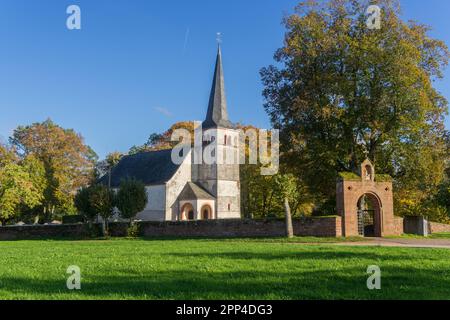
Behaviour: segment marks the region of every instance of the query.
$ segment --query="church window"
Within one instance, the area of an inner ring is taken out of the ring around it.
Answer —
[[[228,211],[232,210],[231,209],[231,204],[228,204]]]

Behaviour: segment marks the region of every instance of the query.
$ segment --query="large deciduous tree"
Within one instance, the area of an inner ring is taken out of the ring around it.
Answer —
[[[450,55],[444,42],[429,37],[429,27],[413,22],[405,22],[400,19],[399,4],[393,0],[367,1],[343,0],[325,1],[304,1],[299,4],[295,13],[285,18],[284,23],[287,30],[283,47],[275,53],[276,65],[262,69],[261,73],[264,86],[265,107],[275,128],[279,128],[284,162],[305,179],[311,189],[324,197],[333,197],[335,190],[335,179],[337,171],[352,171],[367,156],[374,162],[378,171],[392,175],[396,182],[396,209],[414,206],[436,190],[442,179],[445,162],[444,117],[448,108],[448,102],[433,86],[433,81],[443,77],[443,68],[447,65]],[[377,4],[381,9],[381,29],[368,29],[366,10],[370,4]]]
[[[3,225],[10,220],[19,217],[19,213],[20,207],[26,207],[32,209],[41,204],[43,197],[43,187],[46,183],[42,181],[43,173],[43,165],[32,156],[27,157],[22,161],[18,159],[13,151],[4,146],[0,145],[0,221]]]
[[[93,178],[93,166],[96,158],[95,154],[90,147],[85,144],[82,137],[71,129],[63,129],[50,120],[47,120],[41,123],[35,123],[31,125],[17,127],[9,141],[16,150],[20,157],[24,159],[32,155],[43,164],[45,171],[45,179],[46,183],[44,193],[44,198],[42,202],[42,211],[47,217],[57,211],[65,211],[73,207],[73,198],[77,189],[88,184]]]

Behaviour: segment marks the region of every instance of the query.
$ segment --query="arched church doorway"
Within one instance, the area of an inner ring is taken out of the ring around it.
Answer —
[[[201,210],[202,219],[204,220],[208,220],[212,219],[212,210],[210,206],[208,205],[204,205]]]
[[[381,237],[382,230],[381,225],[381,207],[382,209],[381,203],[379,199],[375,194],[368,193],[361,196],[357,202],[358,228],[358,232],[360,236],[367,237]]]
[[[181,220],[185,221],[188,220],[195,220],[195,211],[193,206],[189,203],[188,203],[184,205],[181,210]]]

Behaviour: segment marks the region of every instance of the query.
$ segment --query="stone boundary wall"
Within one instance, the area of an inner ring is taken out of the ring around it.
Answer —
[[[272,237],[285,236],[285,222],[281,220],[250,220],[230,219],[228,220],[216,220],[204,221],[182,222],[164,222],[160,223],[148,222],[143,222],[139,224],[139,233],[145,237],[187,237],[191,236],[196,237]],[[322,218],[306,218],[293,220],[293,229],[296,236],[341,237],[341,217],[324,217]]]
[[[101,232],[101,225],[95,224],[90,227],[88,224],[66,224],[62,225],[36,225],[14,226],[4,226],[0,227],[0,241],[9,240],[55,239],[62,238],[84,238],[97,237]]]
[[[392,230],[394,234],[392,235],[396,236],[399,236],[404,234],[404,220],[402,217],[394,216],[393,225],[393,230]]]
[[[428,233],[428,234],[439,233],[450,233],[450,224],[445,224],[428,221],[422,216],[405,216],[404,219],[404,234],[411,234],[422,235]]]
[[[450,224],[445,224],[433,222],[429,222],[429,232],[434,233],[450,233]]]
[[[173,238],[181,237],[272,237],[285,236],[285,224],[283,220],[244,220],[237,219],[233,220],[217,220],[182,222],[138,222],[139,236],[160,238],[169,237]],[[101,236],[101,224],[95,224],[90,227],[86,224],[65,224],[63,225],[43,225],[21,226],[12,226],[0,227],[0,240],[56,239],[61,238],[77,238],[81,239]],[[321,217],[319,218],[307,218],[297,219],[293,220],[294,234],[298,236],[339,237],[342,235],[341,230],[341,217]],[[125,237],[127,234],[128,223],[109,223],[109,228],[111,236],[116,237]]]

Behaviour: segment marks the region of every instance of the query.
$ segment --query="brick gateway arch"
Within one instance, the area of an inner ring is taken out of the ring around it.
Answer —
[[[369,236],[382,237],[396,234],[393,205],[392,179],[386,175],[376,175],[374,166],[369,160],[365,160],[360,167],[359,174],[347,172],[340,174],[337,182],[336,193],[336,197],[337,213],[342,217],[342,234],[347,237],[352,236]]]

